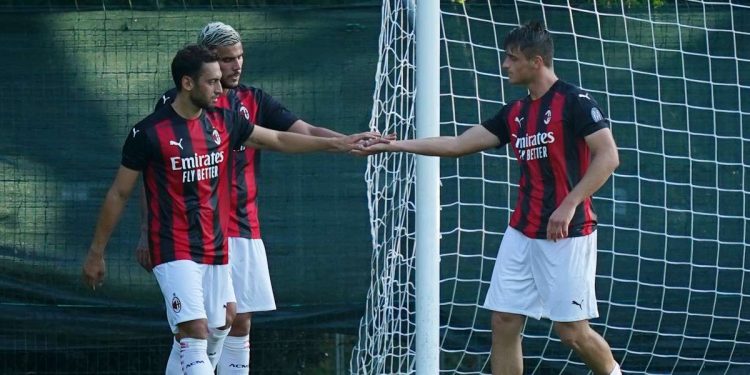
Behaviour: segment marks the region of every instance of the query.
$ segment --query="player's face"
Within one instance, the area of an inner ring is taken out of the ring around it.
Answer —
[[[221,69],[222,77],[221,82],[225,89],[238,87],[240,79],[243,63],[243,50],[242,43],[238,43],[230,46],[224,46],[218,47],[214,50],[219,57],[219,64]]]
[[[221,70],[217,62],[211,63],[204,63],[198,79],[190,93],[190,99],[195,106],[205,109],[213,109],[217,102],[218,98],[222,93],[221,76]]]
[[[517,48],[510,48],[505,52],[505,57],[502,64],[502,68],[505,69],[511,84],[526,85],[533,81],[538,73],[538,62],[533,58],[529,59]]]

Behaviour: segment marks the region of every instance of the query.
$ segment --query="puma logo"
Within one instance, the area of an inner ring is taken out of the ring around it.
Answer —
[[[578,306],[582,311],[582,306],[583,298],[580,303],[574,300],[570,302],[573,303],[571,304]]]
[[[586,94],[578,94],[579,97],[581,97],[585,98],[589,100],[591,100],[591,98],[590,98],[588,93],[584,93]]]
[[[184,150],[182,145],[181,144],[183,139],[181,137],[179,141],[180,142],[176,142],[172,140],[170,140],[169,144],[173,146],[177,146],[178,147],[182,150]]]
[[[165,95],[163,95],[162,98],[163,104],[164,104],[168,103],[166,102],[171,98]]]
[[[522,123],[525,118],[526,117],[515,117],[514,121],[516,122],[519,127],[522,127]]]
[[[136,135],[136,134],[141,131],[139,130],[138,130],[134,128],[132,129],[133,137],[134,139]]]

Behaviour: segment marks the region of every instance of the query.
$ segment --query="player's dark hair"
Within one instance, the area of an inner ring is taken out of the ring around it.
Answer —
[[[182,89],[181,84],[182,77],[188,76],[197,81],[204,63],[218,62],[220,60],[216,54],[205,47],[197,44],[188,44],[177,52],[172,62],[171,66],[172,76],[178,92]]]
[[[531,21],[521,26],[514,29],[505,37],[503,47],[506,51],[514,49],[518,49],[527,58],[531,58],[538,55],[542,57],[545,66],[552,67],[552,60],[554,52],[554,45],[550,34],[545,28],[543,24],[537,21]]]

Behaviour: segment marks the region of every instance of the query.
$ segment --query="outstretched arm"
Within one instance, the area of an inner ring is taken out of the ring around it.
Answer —
[[[378,138],[380,134],[368,132],[347,136],[328,138],[311,136],[289,132],[280,132],[258,126],[255,126],[250,136],[245,142],[245,146],[262,149],[269,149],[289,153],[297,153],[321,151],[338,152],[345,152],[360,147],[356,144],[362,140]]]
[[[358,153],[366,155],[382,152],[408,152],[418,154],[431,156],[458,157],[478,152],[493,147],[501,146],[500,140],[492,133],[483,126],[478,125],[472,127],[459,136],[446,136],[395,141],[371,145]]]
[[[107,243],[121,215],[125,205],[137,182],[140,172],[121,166],[118,171],[114,181],[107,193],[99,215],[93,239],[83,266],[83,278],[85,283],[94,289],[101,284],[104,278],[105,272],[104,254]]]
[[[592,196],[607,180],[619,164],[618,151],[610,129],[605,128],[586,136],[585,140],[591,152],[591,161],[587,170],[582,178],[565,198],[560,205],[551,215],[547,227],[547,239],[552,240],[566,238],[568,234],[568,227],[578,205],[588,197]]]
[[[312,125],[302,120],[296,120],[291,126],[288,130],[290,132],[312,136],[328,138],[335,137],[340,137],[344,135],[342,134],[327,128]]]

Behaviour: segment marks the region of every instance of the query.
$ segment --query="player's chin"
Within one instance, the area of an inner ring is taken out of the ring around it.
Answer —
[[[226,89],[232,89],[236,88],[239,84],[239,77],[235,78],[227,79],[226,81],[222,81],[222,87]]]

